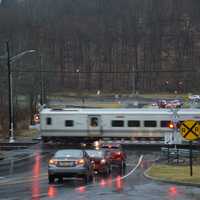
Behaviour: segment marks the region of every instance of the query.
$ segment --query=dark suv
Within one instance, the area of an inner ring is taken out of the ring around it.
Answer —
[[[111,158],[106,154],[108,153],[104,150],[97,150],[89,149],[85,151],[88,153],[88,154],[90,158],[93,165],[93,170],[96,172],[108,175],[109,173],[110,175],[111,169],[111,163],[109,158]]]
[[[116,165],[120,167],[122,169],[124,169],[126,166],[126,154],[122,149],[121,145],[119,144],[115,144],[111,143],[113,144],[104,144],[100,147],[103,149],[106,149],[108,152],[109,158],[111,162],[112,165]]]

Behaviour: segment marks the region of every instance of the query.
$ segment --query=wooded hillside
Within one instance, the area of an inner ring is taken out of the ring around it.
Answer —
[[[8,39],[11,47],[11,56],[28,49],[34,49],[38,51],[33,55],[27,55],[12,64],[15,94],[25,94],[34,99],[40,92],[41,81],[42,77],[46,93],[68,91],[94,91],[99,90],[107,92],[128,92],[132,93],[139,92],[198,92],[200,81],[199,77],[200,51],[200,0],[195,0],[82,0],[2,0],[0,7],[0,55],[6,54],[5,43]],[[6,62],[1,58],[0,65],[0,88],[1,96],[0,103],[6,102],[7,96],[7,71]]]

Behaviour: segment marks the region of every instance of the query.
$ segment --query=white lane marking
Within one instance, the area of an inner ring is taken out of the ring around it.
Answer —
[[[126,178],[131,175],[131,174],[135,172],[135,171],[140,165],[142,161],[143,157],[143,155],[141,155],[136,166],[130,171],[125,175],[119,178],[122,180]],[[116,178],[111,181],[114,182],[117,180],[117,179]]]

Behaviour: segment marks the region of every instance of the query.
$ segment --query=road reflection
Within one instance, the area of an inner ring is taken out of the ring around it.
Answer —
[[[99,184],[99,185],[101,188],[105,188],[107,185],[107,180],[103,179],[100,179]]]
[[[76,192],[81,193],[85,193],[86,191],[86,186],[78,186],[80,187],[76,187],[75,190]]]
[[[102,178],[99,180],[99,187],[102,188],[109,188],[114,187],[115,189],[115,191],[120,192],[123,190],[124,184],[122,177],[122,176],[119,175],[115,178],[113,178],[110,176],[107,178],[106,179]]]
[[[176,199],[182,195],[183,193],[179,190],[178,190],[176,186],[170,186],[172,187],[168,188],[167,195],[169,200],[170,199],[171,200]]]
[[[48,196],[49,198],[53,198],[57,196],[57,188],[55,186],[49,185],[48,188]]]
[[[121,176],[117,176],[115,180],[115,187],[117,192],[121,192],[123,189],[123,180]]]
[[[73,190],[77,193],[85,193],[87,190],[88,186],[91,187],[91,186],[95,187],[99,187],[101,189],[106,189],[111,188],[109,189],[113,188],[112,189],[114,188],[115,191],[120,192],[122,191],[124,186],[124,182],[122,178],[123,177],[119,175],[115,177],[109,176],[107,177],[95,176],[93,182],[89,183],[88,185],[80,186],[75,187],[75,190]]]
[[[32,169],[32,181],[33,179],[32,184],[32,199],[37,200],[37,199],[39,200],[40,198],[40,181],[41,165],[41,156],[39,152],[40,151],[36,151],[35,158],[34,156],[35,161]]]

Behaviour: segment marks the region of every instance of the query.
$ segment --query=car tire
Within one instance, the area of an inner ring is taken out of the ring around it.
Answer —
[[[120,169],[124,171],[126,167],[126,164],[123,160],[120,165]]]
[[[127,162],[123,161],[123,166],[124,170],[126,167],[126,163]]]
[[[93,174],[91,174],[89,178],[89,182],[90,180],[92,183],[93,179]]]
[[[52,175],[48,175],[48,179],[50,184],[53,183],[54,183],[54,181],[55,177]]]
[[[58,181],[59,179],[59,183],[63,183],[63,177],[59,177]]]
[[[109,174],[109,170],[107,166],[102,173],[104,177],[105,176],[108,176]]]
[[[112,171],[112,167],[110,166],[109,166],[109,173],[110,175]]]
[[[124,165],[124,161],[122,160],[119,166],[120,166],[120,169],[123,169]]]
[[[111,167],[109,166],[107,166],[106,173],[106,175],[109,175],[111,172]]]
[[[84,181],[86,185],[89,181],[89,177],[86,173],[86,175],[84,175]]]

